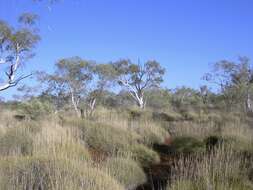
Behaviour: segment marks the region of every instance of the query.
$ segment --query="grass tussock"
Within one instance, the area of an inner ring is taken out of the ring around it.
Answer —
[[[118,184],[116,180],[96,169],[89,166],[89,165],[77,163],[67,159],[61,159],[42,157],[23,157],[16,159],[8,159],[1,161],[0,174],[0,185],[1,189],[36,189],[59,190],[80,189],[95,190],[104,190],[112,188],[116,190],[123,190],[122,186]]]
[[[173,170],[170,183],[167,189],[177,190],[181,189],[182,190],[200,190],[211,189],[224,190],[228,189],[237,190],[249,190],[253,188],[253,186],[248,177],[248,173],[247,173],[249,161],[245,158],[243,154],[236,154],[232,146],[229,147],[222,145],[210,153],[193,154],[186,157],[184,155],[177,160]]]
[[[146,181],[146,176],[144,172],[137,162],[129,158],[115,157],[114,158],[110,158],[105,162],[104,167],[106,172],[116,179],[127,189],[133,189],[139,185],[145,183]]]

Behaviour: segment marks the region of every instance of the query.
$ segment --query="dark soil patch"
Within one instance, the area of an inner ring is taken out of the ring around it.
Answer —
[[[174,159],[171,153],[171,147],[168,145],[154,145],[153,149],[159,153],[161,161],[159,164],[155,164],[150,166],[146,168],[144,168],[144,170],[147,176],[148,180],[146,183],[137,187],[136,190],[157,190],[166,189],[167,183],[171,175],[171,166],[173,166],[174,160]]]

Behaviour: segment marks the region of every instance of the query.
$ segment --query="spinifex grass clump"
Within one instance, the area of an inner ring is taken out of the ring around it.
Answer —
[[[154,120],[152,114],[152,112],[148,110],[146,111],[133,109],[126,110],[124,110],[117,112],[109,110],[105,111],[106,110],[97,111],[98,117],[97,115],[97,120],[101,123],[109,125],[114,127],[118,129],[122,129],[133,134],[138,134],[139,138],[138,141],[148,146],[152,146],[154,144],[162,144],[166,141],[164,140],[170,138],[170,135],[168,131],[161,126],[161,121]],[[100,115],[98,114],[101,113]]]
[[[20,157],[22,158],[11,159],[7,159],[1,160],[0,165],[0,185],[1,189],[6,189],[10,190],[19,189],[31,189],[38,190],[42,189],[49,190],[71,190],[69,189],[82,190],[84,189],[89,190],[106,190],[108,189],[123,190],[123,187],[116,182],[113,178],[97,169],[93,168],[87,164],[83,163],[74,162],[70,160],[62,158],[34,157]]]
[[[212,189],[222,190],[226,189],[237,190],[249,190],[253,188],[247,176],[247,168],[246,161],[243,155],[239,155],[234,153],[233,149],[226,146],[221,146],[211,153],[193,154],[186,157],[181,157],[176,163],[172,173],[171,179],[171,183],[168,187],[168,189],[177,190],[191,190],[195,189],[199,190]]]
[[[81,121],[77,122],[73,122],[68,125],[77,126],[80,133],[80,136],[81,140],[85,141],[89,147],[99,150],[106,153],[115,153],[119,151],[126,151],[130,150],[132,144],[134,144],[138,142],[136,141],[140,138],[139,135],[131,131],[128,131],[108,125],[102,124],[104,123],[100,123],[89,121]]]
[[[108,159],[104,164],[104,170],[108,173],[118,181],[122,184],[123,184],[126,189],[133,189],[137,186],[146,182],[146,178],[145,174],[139,164],[133,160],[129,158],[115,157],[113,158],[108,158]]]

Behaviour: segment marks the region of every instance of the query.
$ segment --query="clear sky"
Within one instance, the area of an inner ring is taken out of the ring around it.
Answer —
[[[149,59],[155,59],[161,63],[167,70],[163,86],[170,88],[184,85],[198,88],[202,83],[201,76],[209,70],[209,64],[222,59],[228,59],[235,60],[239,55],[243,55],[253,58],[253,0],[64,0],[54,5],[48,7],[47,3],[32,3],[32,0],[0,0],[0,19],[5,20],[15,26],[15,20],[20,13],[30,11],[36,12],[41,17],[38,25],[42,39],[36,50],[37,55],[26,66],[23,72],[28,72],[31,70],[41,70],[52,71],[55,61],[60,58],[78,55],[86,59],[101,62],[113,61],[122,58],[129,58],[135,61],[139,59],[144,62]],[[11,97],[15,90],[8,90],[1,95],[7,97]],[[30,79],[24,82],[30,82]]]

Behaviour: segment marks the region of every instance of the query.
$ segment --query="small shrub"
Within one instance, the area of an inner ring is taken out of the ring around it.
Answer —
[[[25,102],[21,103],[19,106],[19,112],[29,118],[33,120],[40,119],[38,118],[43,118],[43,117],[48,115],[48,114],[52,113],[53,109],[52,105],[48,102],[43,102],[39,100],[35,99],[32,99],[32,100]]]
[[[117,157],[115,158],[109,158],[105,164],[105,167],[109,174],[122,184],[123,184],[126,189],[133,189],[139,185],[145,183],[146,179],[146,178],[145,174],[140,166],[134,161],[130,159],[120,158],[121,157]]]
[[[218,147],[223,141],[222,137],[216,136],[212,136],[214,135],[210,136],[205,139],[204,140],[205,146],[206,144],[206,149],[209,151],[211,151]]]
[[[204,152],[205,150],[205,143],[193,137],[187,137],[181,136],[183,137],[176,137],[172,142],[172,150],[176,153],[193,153]]]
[[[133,158],[135,158],[143,167],[158,163],[160,162],[160,158],[158,154],[158,153],[147,147],[141,144],[137,144],[132,147],[132,154]]]

